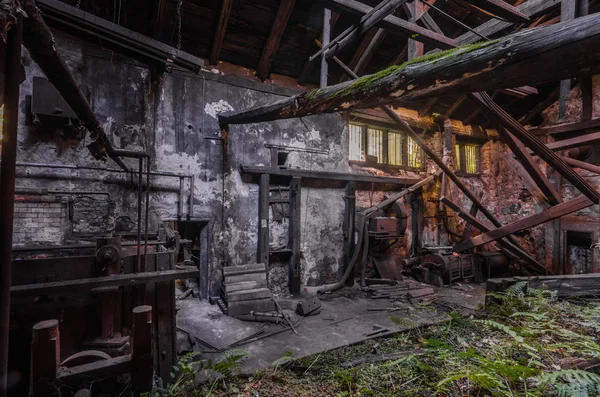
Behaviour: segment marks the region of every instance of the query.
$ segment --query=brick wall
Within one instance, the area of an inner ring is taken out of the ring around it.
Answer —
[[[114,230],[114,215],[115,205],[104,197],[100,198],[81,196],[74,199],[73,204],[73,213],[72,218],[73,234],[81,236],[86,235],[101,235],[107,232]]]
[[[13,245],[29,245],[52,244],[60,244],[64,242],[67,223],[67,203],[59,201],[56,197],[50,196],[15,196],[13,240]]]

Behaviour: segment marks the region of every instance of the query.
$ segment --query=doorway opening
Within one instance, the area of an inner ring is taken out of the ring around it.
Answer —
[[[593,236],[592,232],[566,231],[566,243],[565,274],[578,274],[593,273],[593,253],[592,244]]]

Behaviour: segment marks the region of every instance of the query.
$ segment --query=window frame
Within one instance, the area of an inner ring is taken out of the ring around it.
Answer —
[[[347,121],[349,134],[348,139],[349,144],[348,153],[351,153],[350,125],[359,126],[362,128],[362,150],[361,157],[366,160],[349,160],[349,164],[376,168],[395,171],[400,170],[405,170],[418,172],[422,172],[426,170],[426,157],[424,151],[420,149],[421,167],[412,167],[407,165],[397,165],[389,163],[389,133],[402,135],[402,147],[401,152],[403,164],[408,164],[408,141],[410,137],[405,133],[382,123],[358,121]],[[369,140],[368,128],[382,131],[382,152],[381,157],[383,162],[369,161],[367,156]]]
[[[453,152],[455,157],[455,171],[457,175],[465,177],[480,177],[481,173],[482,151],[483,143],[472,140],[464,140],[457,137],[454,148]],[[476,148],[476,156],[477,160],[476,167],[477,171],[474,173],[470,173],[466,171],[466,159],[465,146],[470,146]],[[457,157],[456,146],[458,146],[458,153],[460,156],[460,158]]]

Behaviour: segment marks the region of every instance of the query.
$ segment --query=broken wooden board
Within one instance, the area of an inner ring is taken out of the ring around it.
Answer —
[[[275,304],[271,298],[264,298],[260,299],[256,299],[234,302],[228,302],[227,309],[228,309],[227,314],[231,316],[243,314],[248,314],[253,311],[268,312],[275,311],[276,309]]]
[[[595,297],[600,296],[600,274],[592,273],[590,274],[562,275],[554,276],[517,277],[503,278],[497,278],[489,279],[486,284],[486,292],[491,293],[502,292],[511,286],[519,282],[527,282],[527,288],[545,288],[549,290],[556,291],[559,298],[580,297]]]

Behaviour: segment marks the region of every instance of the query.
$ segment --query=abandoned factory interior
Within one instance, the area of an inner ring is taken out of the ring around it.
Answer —
[[[596,0],[0,0],[0,397],[358,396],[528,396],[600,396],[600,5]]]

